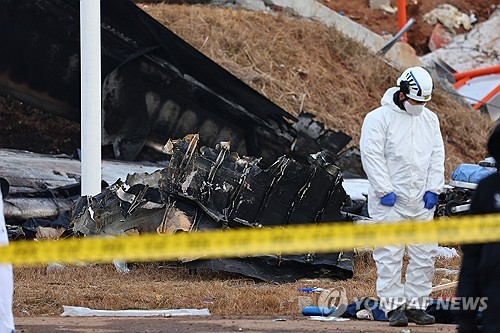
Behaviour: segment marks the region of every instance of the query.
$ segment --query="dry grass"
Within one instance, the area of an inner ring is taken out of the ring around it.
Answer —
[[[187,6],[159,4],[146,6],[145,10],[163,24],[220,65],[290,113],[296,115],[303,111],[312,113],[331,129],[343,131],[353,137],[351,145],[359,146],[359,135],[362,122],[366,113],[380,104],[380,99],[387,88],[395,84],[398,73],[381,60],[368,53],[362,46],[344,38],[336,31],[316,22],[299,19],[282,14],[270,14],[203,6]],[[486,156],[485,143],[493,123],[486,115],[480,114],[459,103],[439,87],[428,106],[440,117],[446,152],[446,175],[447,179],[459,163],[476,163]]]
[[[195,275],[175,263],[160,263],[132,264],[130,273],[118,273],[112,265],[69,266],[62,270],[48,272],[45,267],[15,267],[14,311],[16,316],[61,315],[63,305],[78,306],[109,310],[142,309],[208,308],[213,315],[230,315],[255,316],[284,315],[291,316],[300,314],[300,309],[294,301],[298,296],[310,296],[316,305],[318,296],[299,292],[296,288],[305,287],[336,288],[341,287],[346,289],[349,301],[366,296],[375,296],[375,284],[376,272],[374,263],[369,252],[355,256],[355,272],[353,278],[345,281],[336,281],[325,279],[302,280],[294,283],[276,284],[259,282],[234,274],[201,270]],[[460,259],[438,260],[435,266],[458,270]],[[443,278],[454,279],[441,273],[436,273],[434,284],[441,284]],[[452,295],[454,291],[448,290],[432,296]]]

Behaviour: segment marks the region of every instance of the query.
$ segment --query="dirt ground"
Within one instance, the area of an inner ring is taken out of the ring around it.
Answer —
[[[125,317],[22,317],[16,319],[16,331],[24,333],[50,333],[59,331],[70,332],[173,332],[324,332],[347,333],[367,333],[371,332],[388,333],[402,333],[406,332],[417,333],[430,333],[439,332],[446,333],[456,332],[456,326],[440,324],[425,326],[418,326],[412,323],[407,327],[392,328],[385,322],[376,322],[357,320],[352,320],[341,322],[331,322],[315,321],[302,318],[298,319],[294,318],[274,317],[236,318],[214,317],[205,318],[195,317],[172,317],[168,318],[148,317],[141,318]]]
[[[416,51],[419,56],[430,52],[427,44],[434,27],[422,20],[422,16],[437,7],[438,5],[446,3],[455,6],[461,11],[468,14],[473,13],[477,19],[477,23],[487,20],[494,10],[492,7],[499,4],[499,0],[407,0],[407,19],[414,18],[416,22],[413,24],[408,33],[408,42]],[[320,0],[323,4],[336,11],[342,13],[356,22],[381,35],[388,34],[395,35],[398,30],[398,21],[397,14],[389,14],[381,10],[377,10],[369,9],[369,0]],[[391,0],[391,6],[397,9],[397,0]],[[457,33],[462,33],[466,31],[462,27],[457,29]]]
[[[203,270],[193,275],[180,266],[166,263],[162,265],[151,263],[130,265],[131,271],[126,274],[117,272],[111,264],[90,266],[69,266],[61,270],[48,270],[44,267],[14,267],[14,310],[17,332],[182,332],[186,331],[211,332],[245,331],[250,332],[304,332],[323,331],[346,332],[401,332],[401,329],[390,328],[387,323],[356,320],[344,322],[321,322],[309,320],[301,314],[302,307],[297,303],[298,297],[310,299],[312,305],[319,305],[320,293],[311,294],[300,292],[298,288],[319,287],[331,290],[343,288],[350,302],[357,298],[375,295],[375,265],[369,253],[355,255],[355,269],[353,278],[348,280],[316,279],[303,279],[293,283],[276,284],[252,280],[240,275]],[[64,305],[103,310],[120,310],[209,309],[210,317],[177,317],[167,318],[153,317],[133,318],[115,317],[111,318],[95,317],[61,317]],[[454,280],[456,276],[452,271],[459,269],[460,257],[450,259],[438,258],[433,285],[441,285]],[[409,326],[412,332],[454,332],[456,326],[451,324],[428,327]],[[456,291],[452,288],[432,293],[432,298],[447,299],[453,296]]]

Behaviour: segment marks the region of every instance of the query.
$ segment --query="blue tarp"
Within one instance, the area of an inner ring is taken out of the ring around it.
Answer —
[[[481,180],[487,176],[491,174],[496,173],[497,169],[492,167],[485,167],[474,164],[460,164],[453,172],[451,176],[453,181],[457,181],[477,184]]]

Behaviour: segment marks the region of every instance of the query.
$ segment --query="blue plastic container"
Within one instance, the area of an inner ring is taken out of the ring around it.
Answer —
[[[302,309],[302,314],[306,316],[330,316],[337,309],[335,308],[322,307],[314,306],[308,306],[303,308]]]
[[[310,293],[315,291],[319,288],[313,287],[309,287],[311,288],[298,288],[298,291],[301,291],[306,293]]]

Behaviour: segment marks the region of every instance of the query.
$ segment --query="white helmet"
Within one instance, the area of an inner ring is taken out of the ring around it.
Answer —
[[[422,102],[426,102],[430,100],[433,88],[433,83],[432,78],[428,71],[421,67],[417,66],[406,69],[397,80],[397,85],[401,90],[405,96],[411,99]]]

